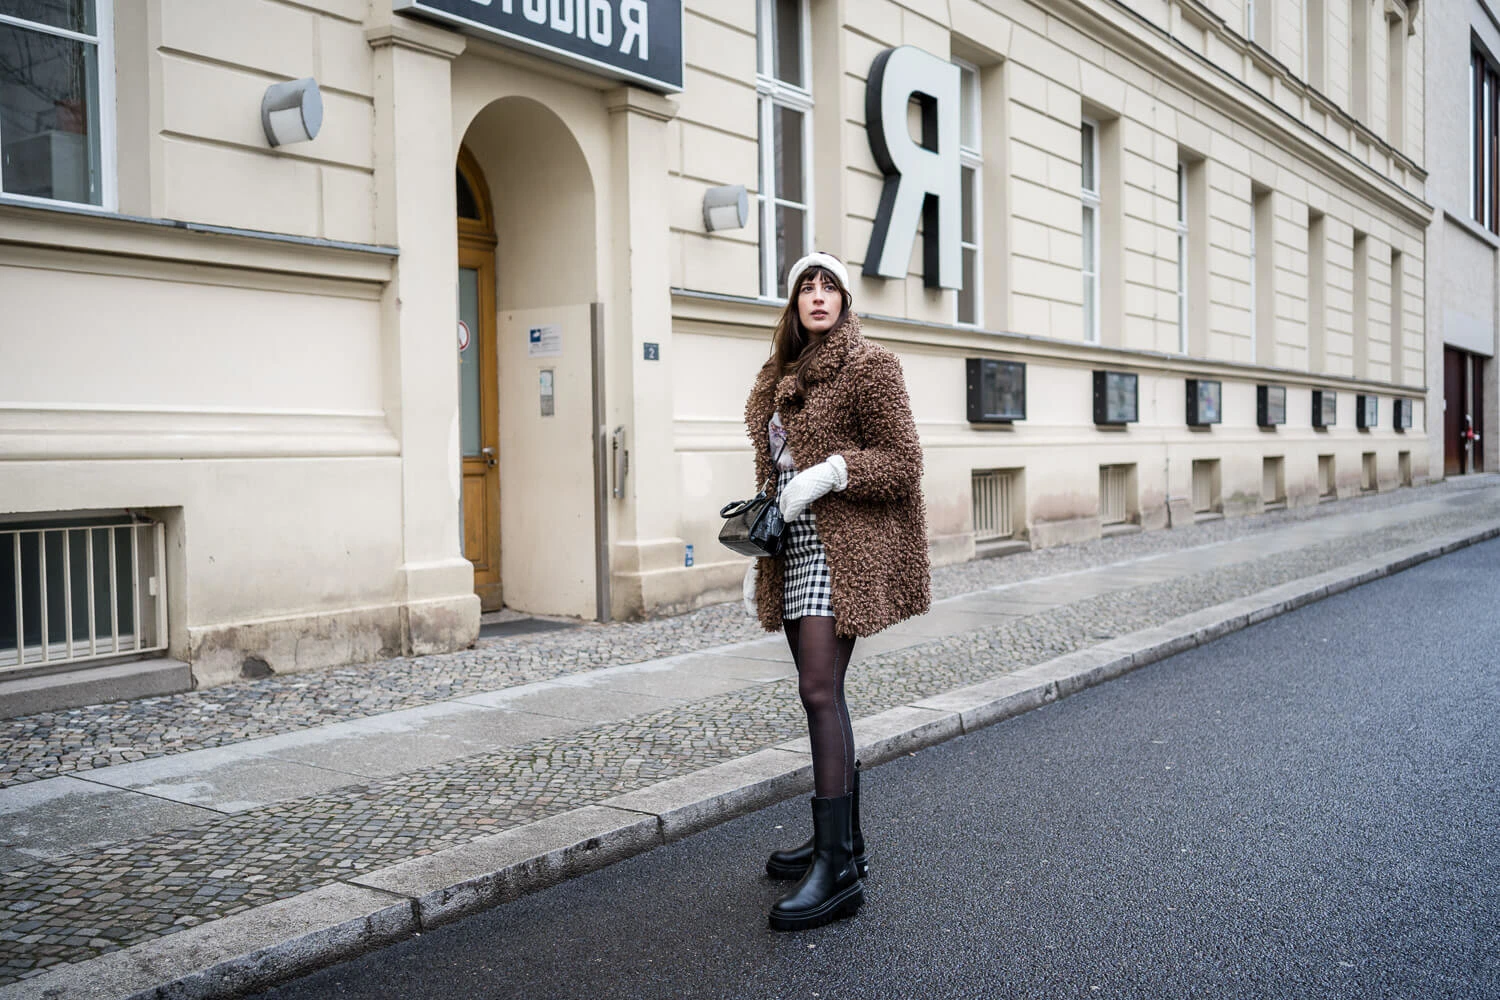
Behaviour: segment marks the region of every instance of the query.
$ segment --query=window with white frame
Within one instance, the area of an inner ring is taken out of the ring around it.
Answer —
[[[1083,326],[1085,339],[1091,342],[1099,341],[1099,304],[1100,292],[1099,269],[1100,217],[1098,135],[1098,124],[1085,118],[1080,127],[1082,168],[1081,177],[1082,229]]]
[[[961,228],[962,288],[957,292],[956,321],[961,324],[978,325],[982,323],[981,264],[981,248],[980,229],[982,217],[982,156],[980,96],[980,80],[978,68],[960,60],[953,60],[961,72],[961,123],[960,146],[962,219]]]
[[[0,0],[0,193],[13,196],[113,207],[112,142],[113,72],[111,6],[109,0]]]
[[[1189,265],[1188,183],[1186,165],[1179,160],[1177,168],[1177,227],[1179,351],[1186,354],[1189,350],[1189,322],[1188,299]]]
[[[811,245],[810,159],[812,96],[810,91],[809,16],[807,0],[757,0],[757,80],[760,165],[759,202],[762,296],[784,298],[787,293],[785,278],[788,265],[807,253]]]

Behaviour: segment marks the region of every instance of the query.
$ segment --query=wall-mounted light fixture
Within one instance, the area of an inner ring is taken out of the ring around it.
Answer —
[[[710,232],[732,229],[744,228],[748,220],[748,194],[744,185],[725,185],[709,188],[705,194],[703,204],[703,216],[705,229]]]
[[[313,140],[321,129],[323,114],[321,94],[316,79],[309,77],[273,85],[266,90],[261,107],[262,124],[269,144],[273,147]]]

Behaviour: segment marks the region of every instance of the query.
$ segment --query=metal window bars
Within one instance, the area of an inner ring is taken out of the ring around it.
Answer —
[[[1099,492],[1100,520],[1102,525],[1108,525],[1125,523],[1128,516],[1127,497],[1130,467],[1126,465],[1108,465],[1100,467],[1100,483]]]
[[[1007,470],[990,470],[972,472],[972,489],[973,511],[976,543],[1012,537],[1014,533],[1012,518],[1012,488],[1015,473]]]
[[[0,527],[0,673],[61,667],[81,662],[164,650],[167,644],[167,616],[164,525],[156,522],[95,522]]]

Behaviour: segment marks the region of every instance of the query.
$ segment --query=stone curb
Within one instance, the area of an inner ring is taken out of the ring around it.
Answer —
[[[261,990],[624,859],[806,791],[812,781],[807,739],[801,739],[564,813],[77,964],[63,966],[0,989],[0,1000],[214,1000]],[[1416,544],[1235,600],[970,686],[920,700],[854,722],[860,757],[869,766],[987,727],[1247,627],[1468,546],[1500,537],[1500,522],[1482,528]]]

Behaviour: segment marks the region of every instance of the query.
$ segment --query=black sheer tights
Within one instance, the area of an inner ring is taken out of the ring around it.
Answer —
[[[799,675],[799,695],[808,717],[816,796],[834,798],[852,792],[855,770],[855,744],[844,689],[845,674],[853,651],[855,639],[836,637],[834,617],[812,616],[798,619],[784,619],[783,624]]]

